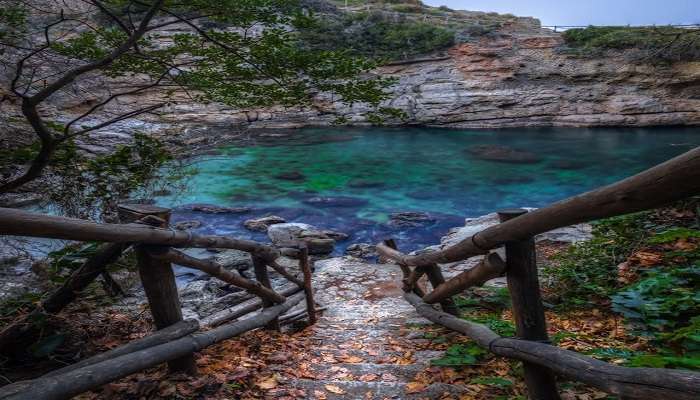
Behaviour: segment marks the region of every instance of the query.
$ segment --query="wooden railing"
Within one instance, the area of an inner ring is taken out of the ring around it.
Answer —
[[[0,234],[59,239],[106,242],[68,280],[34,311],[0,331],[0,350],[31,334],[31,318],[42,313],[58,313],[130,246],[136,251],[139,271],[158,332],[150,336],[53,372],[31,381],[20,382],[0,388],[0,399],[64,399],[152,366],[167,362],[171,370],[193,373],[195,369],[192,353],[220,341],[263,326],[277,330],[280,322],[296,319],[299,313],[283,314],[305,298],[310,322],[315,320],[308,252],[302,244],[297,249],[278,249],[258,242],[168,229],[170,210],[140,205],[120,206],[121,224],[103,224],[0,207]],[[624,398],[650,398],[661,396],[671,399],[700,399],[700,374],[687,371],[647,368],[628,368],[612,365],[548,344],[535,260],[533,236],[559,227],[656,207],[700,193],[700,147],[682,155],[625,180],[533,211],[507,210],[500,213],[502,223],[484,230],[452,246],[436,251],[422,251],[415,255],[406,255],[397,250],[395,241],[389,240],[376,246],[382,258],[396,261],[403,272],[405,297],[426,318],[466,335],[495,354],[522,360],[530,397],[537,399],[558,399],[555,375],[579,381]],[[204,326],[215,328],[203,331],[195,320],[183,322],[171,262],[197,269],[245,290],[261,301],[203,319]],[[518,338],[503,338],[483,325],[460,319],[450,296],[506,273],[511,296]],[[257,281],[251,281],[211,261],[194,258],[178,250],[187,247],[235,249],[251,253]],[[474,256],[485,256],[477,266],[446,281],[438,264],[463,260]],[[288,273],[276,260],[282,253],[299,258],[303,279]],[[271,287],[267,273],[268,265],[292,282],[292,286],[277,292]],[[434,288],[427,294],[417,283],[425,274]],[[493,250],[504,245],[505,261]],[[261,307],[263,311],[251,317],[239,319]],[[431,304],[441,304],[442,312]]]
[[[193,353],[213,344],[259,327],[279,330],[280,324],[296,320],[303,315],[298,312],[283,314],[306,298],[306,313],[312,324],[316,319],[308,252],[303,242],[295,249],[279,249],[257,242],[213,235],[203,236],[187,231],[169,230],[170,209],[144,205],[124,205],[119,207],[120,224],[104,224],[63,217],[46,215],[13,209],[0,208],[0,234],[59,239],[106,242],[69,277],[62,287],[53,292],[34,310],[5,327],[0,333],[0,351],[7,352],[14,345],[36,334],[32,319],[41,314],[55,314],[66,306],[129,247],[133,248],[137,259],[137,266],[157,331],[151,335],[29,381],[18,382],[0,388],[0,399],[65,399],[147,368],[166,362],[172,372],[197,373]],[[200,331],[200,322],[183,319],[172,264],[182,265],[199,270],[250,293],[241,302],[257,297],[261,300],[203,319],[203,328],[213,328]],[[250,253],[257,281],[250,280],[216,262],[195,258],[175,249],[188,247],[235,249]],[[297,277],[278,264],[277,259],[282,253],[298,258],[303,278]],[[293,284],[277,292],[271,286],[267,268],[272,268]],[[263,307],[262,311],[252,316],[241,318]]]
[[[651,368],[627,368],[609,364],[548,344],[544,311],[540,295],[533,236],[561,227],[656,207],[700,194],[700,147],[646,171],[608,186],[570,198],[531,212],[523,210],[505,210],[500,213],[501,223],[486,229],[452,246],[435,251],[427,249],[408,255],[399,252],[393,240],[378,244],[377,249],[383,259],[395,261],[403,270],[405,298],[424,316],[432,321],[469,336],[478,344],[496,354],[524,361],[524,375],[530,397],[534,399],[559,399],[554,374],[585,383],[626,399],[700,399],[700,374],[688,371]],[[476,285],[506,274],[513,307],[517,338],[502,338],[486,326],[456,318],[450,297]],[[430,271],[434,277],[440,273],[439,264],[464,260],[474,256],[485,256],[477,266],[443,282],[428,275],[434,290],[426,294],[417,284],[420,278]],[[506,259],[491,251],[505,244]],[[438,311],[433,305],[440,302],[443,311]]]

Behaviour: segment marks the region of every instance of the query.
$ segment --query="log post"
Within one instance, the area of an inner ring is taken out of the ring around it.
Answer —
[[[440,268],[437,264],[433,264],[425,267],[425,271],[428,278],[434,290],[441,285],[445,283],[445,279]],[[447,313],[452,315],[459,316],[459,310],[455,304],[451,296],[449,296],[442,300],[440,303],[443,311]]]
[[[529,239],[507,242],[505,246],[506,252],[506,269],[507,283],[511,296],[513,313],[515,321],[517,334],[521,339],[542,342],[548,342],[545,317],[540,292],[534,240],[531,236]],[[525,380],[528,390],[529,398],[535,400],[559,400],[559,396],[554,376],[550,369],[527,362],[523,362]],[[527,213],[524,209],[510,209],[498,212],[501,223]]]
[[[175,278],[170,262],[154,258],[149,254],[148,247],[144,245],[136,246],[137,265],[139,273],[153,318],[156,329],[160,330],[177,323],[183,320]],[[160,228],[166,228],[169,223],[171,210],[164,208],[137,204],[135,205],[120,205],[118,209],[120,221],[124,223],[131,223],[148,216],[153,216],[154,224],[158,224]],[[190,374],[196,374],[196,366],[193,353],[167,362],[170,372],[184,372]]]
[[[410,291],[415,294],[422,298],[426,294],[419,285],[415,284],[413,288],[409,288],[408,283],[410,280],[413,272],[408,265],[398,262],[398,264],[401,269],[403,274],[403,278],[402,282],[404,291]],[[394,250],[398,250],[398,247],[394,239],[390,238],[383,241],[384,245]]]
[[[257,281],[263,286],[270,289],[272,288],[267,269],[266,260],[255,255],[252,255],[255,276]],[[275,318],[266,325],[266,329],[279,331],[280,327],[278,318]],[[274,306],[274,303],[267,299],[261,298],[263,309],[268,308]]]
[[[309,259],[308,248],[305,244],[301,246],[300,251],[299,265],[304,277],[304,288],[306,295],[306,307],[310,326],[317,322],[315,304],[313,295],[312,278],[312,274]]]

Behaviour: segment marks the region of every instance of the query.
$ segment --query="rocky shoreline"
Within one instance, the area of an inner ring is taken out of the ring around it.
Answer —
[[[319,269],[329,262],[336,266],[345,263],[375,263],[377,256],[372,243],[355,243],[348,246],[344,256],[331,256],[336,240],[341,241],[347,239],[347,234],[320,229],[304,223],[288,223],[279,217],[269,216],[246,221],[245,225],[250,229],[261,231],[263,227],[273,244],[279,247],[288,247],[291,242],[307,241],[314,245],[312,258]],[[205,274],[191,274],[186,282],[180,284],[180,296],[185,317],[202,320],[228,309],[232,303],[246,304],[247,293]],[[42,261],[19,257],[2,261],[8,266],[1,268],[0,300],[40,290],[43,286],[41,270]],[[114,275],[118,282],[127,288],[126,297],[117,300],[111,307],[126,313],[139,313],[145,302],[145,295],[133,272],[124,271]],[[197,257],[208,258],[223,265],[228,269],[237,271],[248,278],[252,278],[252,261],[248,253],[235,250],[211,250],[195,250]],[[495,212],[481,217],[466,219],[464,226],[452,228],[441,240],[440,244],[430,247],[436,249],[449,246],[481,230],[498,223],[498,218]],[[538,236],[537,241],[572,243],[590,238],[590,225],[583,224],[552,231]],[[462,270],[472,268],[478,261],[478,257],[462,262],[442,266],[448,277]],[[411,212],[394,215],[394,222],[401,224],[412,223],[423,218],[428,214]],[[277,261],[293,274],[299,274],[298,261],[288,257],[282,257]],[[279,288],[285,285],[287,281],[274,271],[270,271],[273,285]],[[490,283],[496,285],[502,284],[502,278]],[[183,267],[177,267],[178,272],[182,273]]]

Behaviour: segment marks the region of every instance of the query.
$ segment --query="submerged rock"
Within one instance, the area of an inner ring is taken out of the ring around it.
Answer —
[[[250,230],[255,231],[266,232],[270,226],[276,224],[285,223],[286,221],[284,218],[273,215],[247,220],[244,223],[244,227]]]
[[[297,171],[293,171],[291,172],[286,172],[278,174],[273,177],[276,179],[282,180],[297,181],[302,181],[306,179],[305,175]]]
[[[191,210],[193,211],[211,214],[216,214],[231,213],[238,214],[250,212],[252,208],[246,207],[223,207],[214,205],[206,204],[196,204],[191,206]]]
[[[367,180],[361,179],[353,179],[348,182],[347,186],[353,188],[379,188],[385,186],[385,182]]]
[[[200,227],[204,224],[200,221],[196,220],[191,220],[189,221],[182,221],[174,224],[173,227],[178,230],[186,230],[195,229]]]
[[[303,200],[303,203],[314,206],[323,208],[342,207],[360,207],[365,205],[369,202],[364,199],[352,197],[338,196],[336,197],[314,197],[307,199]]]
[[[483,160],[507,163],[529,164],[541,162],[541,157],[533,153],[526,151],[500,145],[495,145],[485,144],[469,147],[468,152],[472,155]]]
[[[437,219],[424,212],[397,212],[390,215],[389,225],[400,227],[415,227],[425,225],[433,222]]]

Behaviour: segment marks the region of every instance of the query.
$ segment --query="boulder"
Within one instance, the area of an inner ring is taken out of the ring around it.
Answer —
[[[228,249],[215,255],[212,260],[228,269],[234,269],[240,271],[247,270],[253,266],[252,259],[249,253],[242,251],[234,249]]]
[[[358,258],[366,259],[370,258],[377,257],[376,246],[368,243],[356,243],[352,244],[346,248],[345,254]]]
[[[200,227],[204,224],[200,221],[196,220],[191,220],[189,221],[183,221],[175,223],[173,226],[176,230],[186,230],[195,229]]]
[[[317,207],[325,208],[342,207],[360,207],[368,203],[368,201],[364,199],[360,198],[340,196],[334,197],[323,197],[319,196],[303,200],[303,203]]]
[[[284,218],[274,215],[259,218],[251,219],[245,221],[244,224],[245,228],[254,231],[266,232],[270,226],[276,224],[285,223],[286,221]]]
[[[397,227],[413,227],[422,226],[434,222],[435,218],[431,217],[428,213],[422,212],[399,212],[390,214],[389,225]]]
[[[299,243],[307,243],[310,254],[328,254],[332,252],[336,241],[328,235],[328,231],[322,231],[311,225],[302,223],[282,223],[271,225],[267,231],[268,236],[274,245],[278,247],[298,247]]]
[[[468,149],[468,152],[475,157],[483,160],[507,163],[530,164],[541,162],[541,157],[533,153],[505,146],[499,145],[484,144],[473,146]]]

